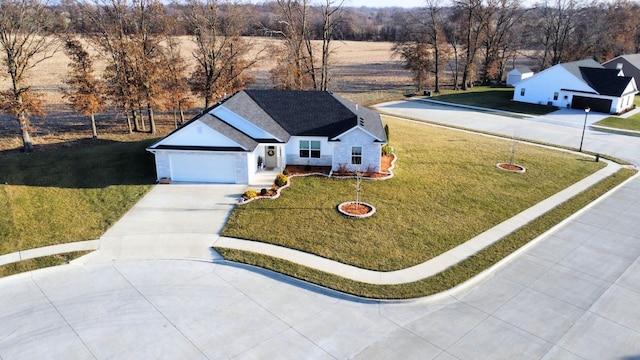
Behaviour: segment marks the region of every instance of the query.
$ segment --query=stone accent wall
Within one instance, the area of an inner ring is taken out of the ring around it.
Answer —
[[[342,136],[339,141],[334,143],[334,160],[332,165],[333,171],[338,170],[340,164],[346,164],[349,169],[353,170],[357,169],[363,171],[370,167],[374,167],[376,172],[380,170],[381,152],[381,144],[374,142],[372,137],[367,133],[359,129],[356,129]],[[352,146],[362,146],[362,165],[355,165],[351,164]]]

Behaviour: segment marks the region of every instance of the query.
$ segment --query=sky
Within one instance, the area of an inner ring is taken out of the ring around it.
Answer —
[[[420,7],[425,6],[425,0],[345,0],[344,6],[351,7],[359,7],[363,6],[372,7],[405,7],[403,8]]]

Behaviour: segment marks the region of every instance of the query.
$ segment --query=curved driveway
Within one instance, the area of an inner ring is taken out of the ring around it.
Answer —
[[[636,179],[581,214],[523,254],[475,284],[435,297],[404,302],[365,301],[337,294],[263,270],[222,262],[175,260],[119,261],[63,266],[0,279],[0,359],[137,359],[142,358],[197,359],[349,359],[602,359],[609,358],[628,359],[640,357],[640,180]],[[523,120],[411,102],[380,105],[383,111],[418,117],[512,135],[566,145],[579,141],[581,126],[575,126],[571,117],[580,118],[581,113]],[[589,132],[585,138],[585,148],[640,163],[640,138]]]

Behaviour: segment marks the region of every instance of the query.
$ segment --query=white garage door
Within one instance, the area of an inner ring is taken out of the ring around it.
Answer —
[[[171,154],[171,163],[172,181],[219,183],[236,183],[236,165],[235,156],[232,154],[220,154],[197,153],[193,154]]]

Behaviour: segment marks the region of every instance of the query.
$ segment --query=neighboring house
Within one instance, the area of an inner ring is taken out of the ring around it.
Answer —
[[[528,68],[524,67],[519,67],[511,70],[507,73],[506,86],[515,86],[515,84],[521,81],[534,75],[533,71]]]
[[[605,68],[622,70],[623,74],[626,76],[630,76],[636,79],[636,84],[640,78],[640,54],[631,54],[619,56],[602,64]]]
[[[165,178],[176,182],[194,182],[250,184],[260,169],[259,160],[266,169],[282,169],[288,165],[330,166],[334,171],[344,164],[350,169],[380,171],[381,148],[387,141],[380,114],[328,92],[312,91],[245,90],[237,93],[225,101],[209,109],[146,149],[155,155],[156,167],[158,180]]]
[[[593,60],[589,59],[555,65],[527,79],[523,80],[515,85],[513,100],[523,102],[541,104],[580,109],[589,108],[593,111],[607,113],[620,113],[633,107],[634,95],[639,91],[634,78],[629,76],[623,76],[619,70],[605,68]]]

